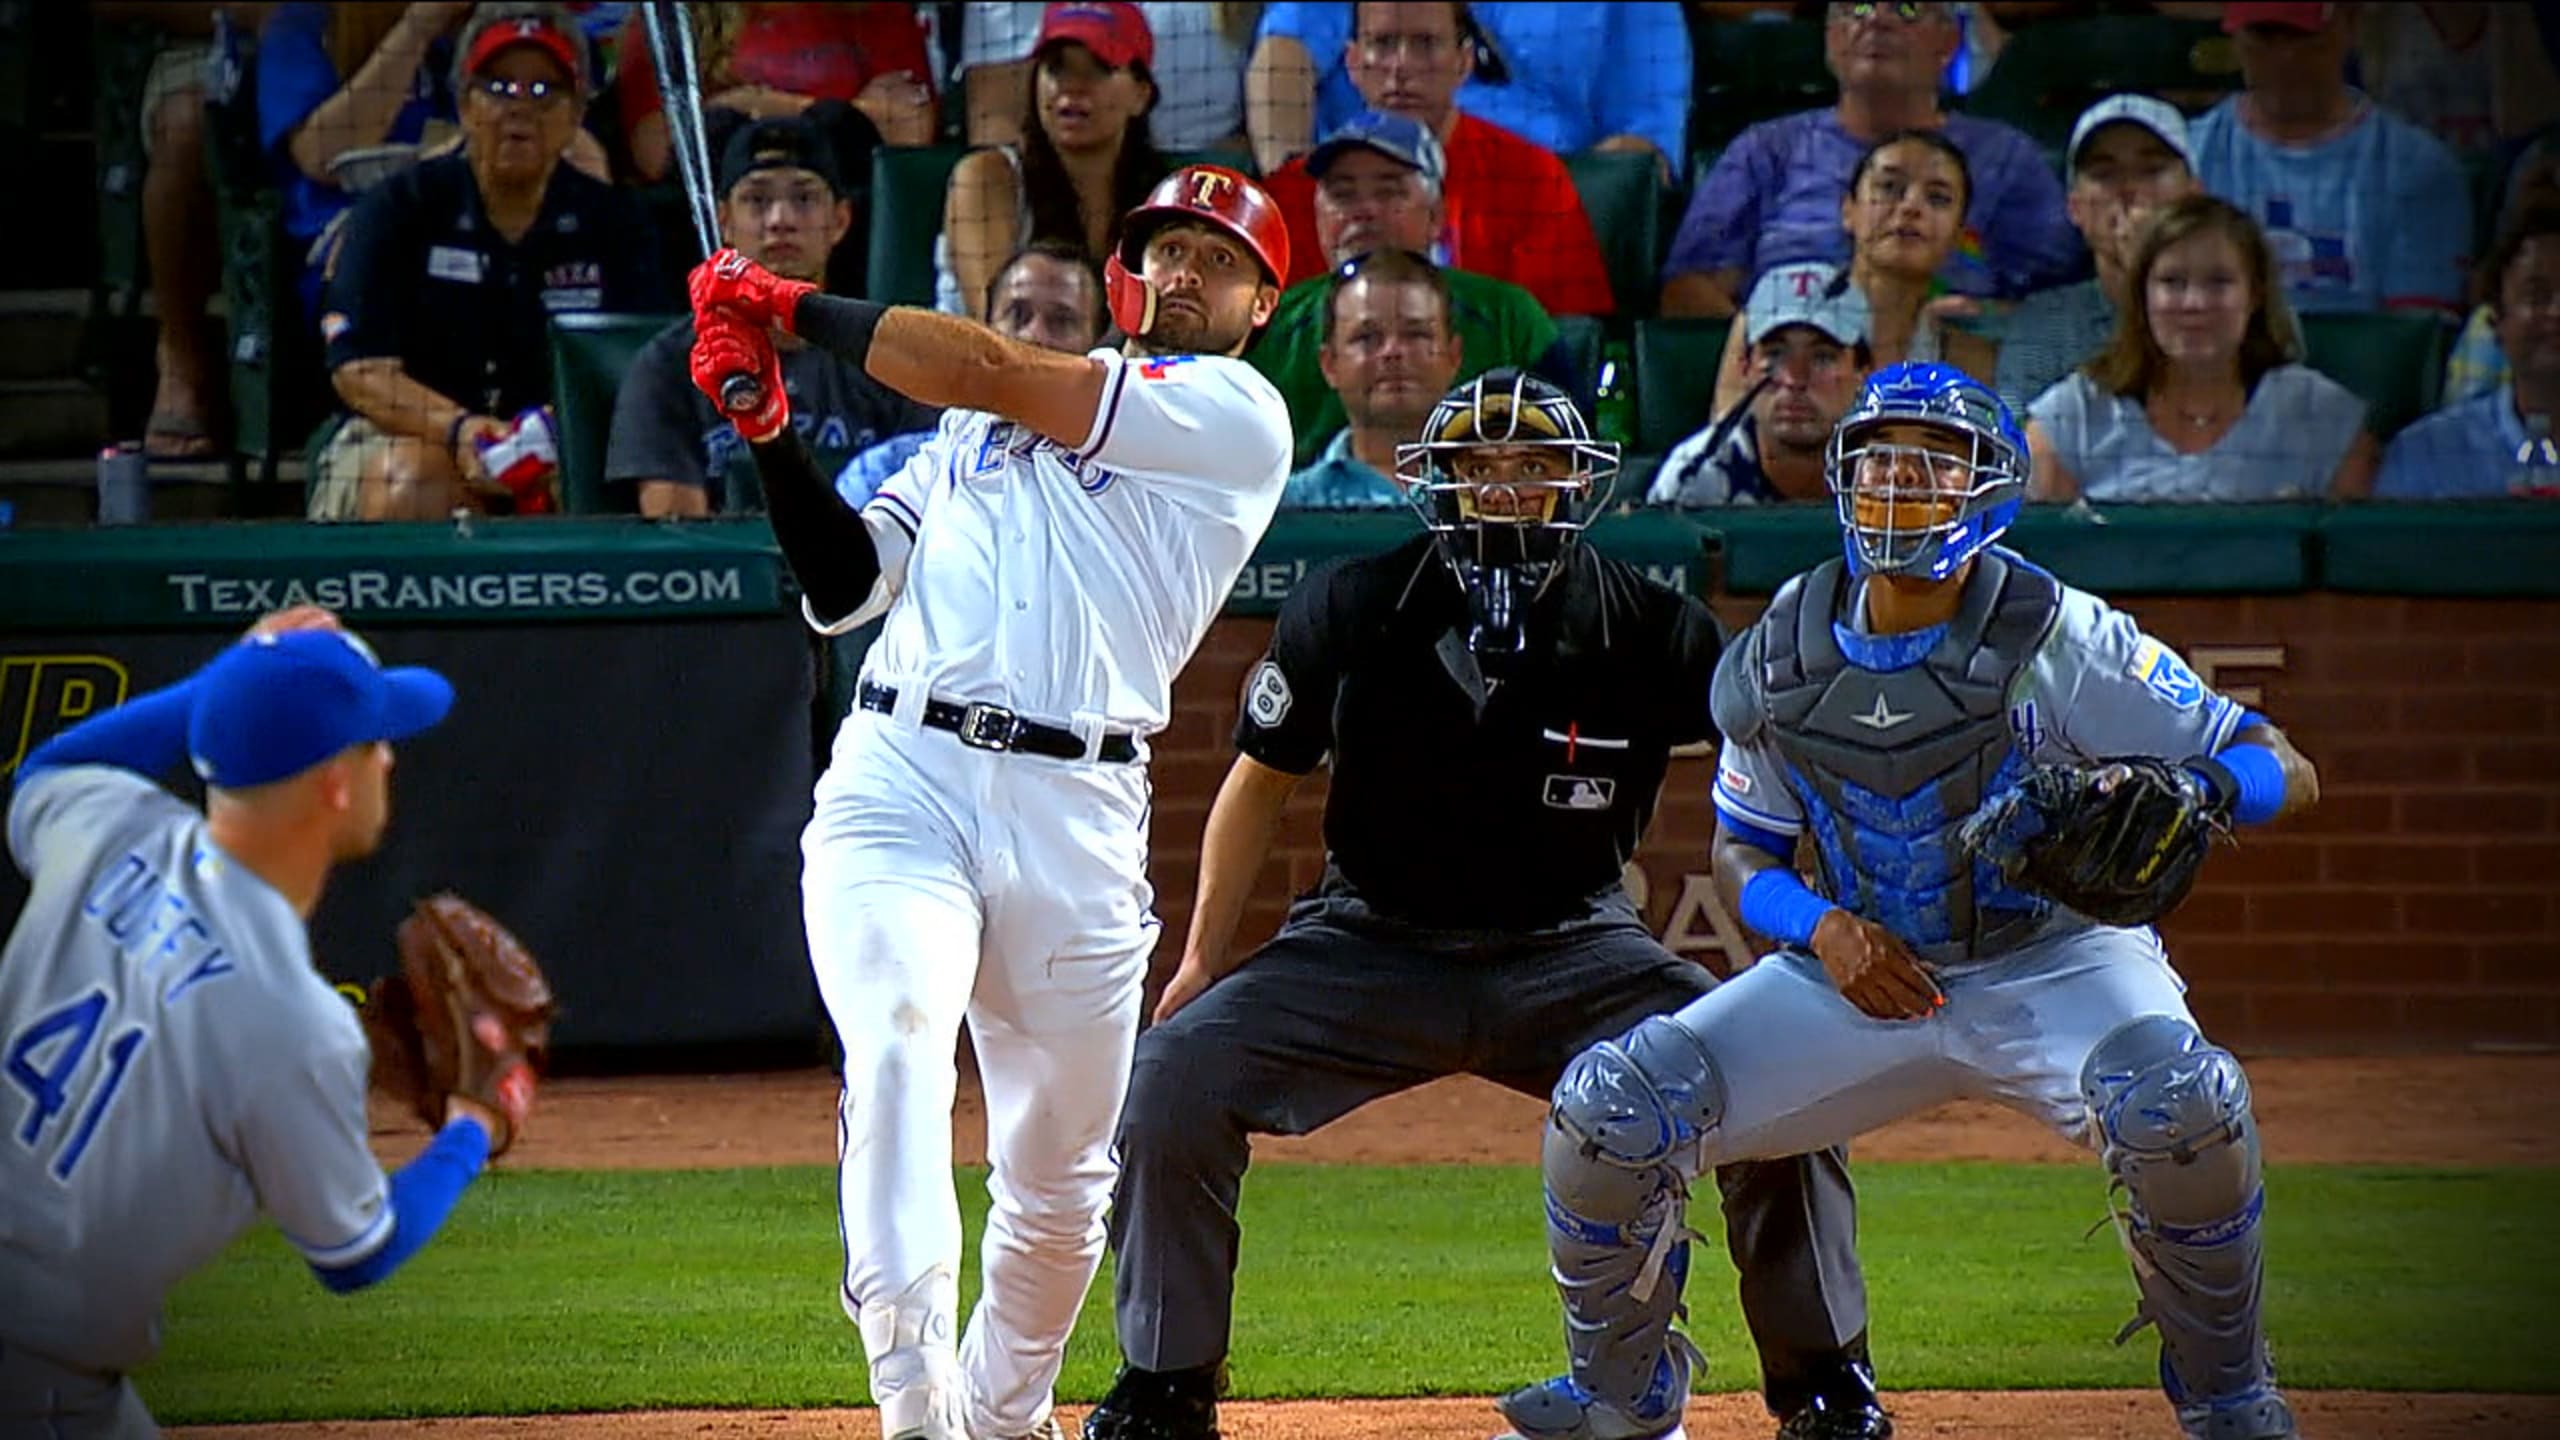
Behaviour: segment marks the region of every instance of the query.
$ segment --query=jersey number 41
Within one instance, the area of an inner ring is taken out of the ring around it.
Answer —
[[[99,988],[36,1019],[7,1041],[4,1065],[8,1078],[26,1092],[32,1104],[15,1137],[30,1150],[38,1148],[49,1126],[70,1108],[74,1086],[97,1038],[108,1007],[108,992]],[[54,1141],[59,1146],[48,1168],[57,1180],[67,1182],[88,1147],[148,1034],[138,1024],[119,1033],[106,1047],[103,1076],[88,1082],[76,1123]]]

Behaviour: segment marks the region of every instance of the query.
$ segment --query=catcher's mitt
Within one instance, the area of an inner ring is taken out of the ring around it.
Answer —
[[[377,979],[360,1011],[374,1056],[373,1087],[409,1105],[432,1130],[444,1124],[447,1097],[458,1093],[499,1116],[499,1132],[491,1137],[491,1155],[505,1152],[529,1115],[538,1073],[546,1062],[550,1023],[558,1007],[538,965],[514,935],[471,903],[447,892],[420,901],[396,931],[400,971]]]
[[[2011,885],[2062,904],[2103,923],[2124,926],[2150,924],[2173,910],[2188,894],[2214,836],[2228,832],[2230,801],[2187,766],[2151,757],[2121,757],[2092,764],[2051,764],[2035,767],[2020,784],[1992,798],[1960,827],[1959,847],[1997,867]]]

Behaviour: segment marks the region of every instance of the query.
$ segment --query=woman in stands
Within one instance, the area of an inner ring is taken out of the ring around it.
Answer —
[[[1109,254],[1119,217],[1139,204],[1169,168],[1151,138],[1148,117],[1158,95],[1152,77],[1153,37],[1136,4],[1111,3],[1050,8],[1033,51],[1033,79],[1021,145],[976,150],[953,170],[936,255],[938,309],[984,319],[989,284],[1003,259],[1036,240],[1062,240],[1097,258]]]
[[[1907,362],[1944,362],[1990,383],[1997,351],[1986,339],[1956,328],[1937,306],[1938,271],[1961,244],[1976,243],[1964,232],[1964,217],[1972,195],[1971,174],[1963,153],[1940,131],[1915,129],[1891,132],[1868,149],[1853,169],[1841,217],[1852,243],[1850,279],[1868,299],[1871,344],[1877,369]],[[1748,365],[1747,316],[1737,316],[1729,334],[1717,380],[1715,413],[1723,414],[1738,402],[1755,377]]]
[[[2262,230],[2251,217],[2219,198],[2197,194],[2159,211],[2138,243],[2128,289],[2141,303],[2126,307],[2107,350],[2031,404],[2029,428],[2033,499],[2150,502],[2282,500],[2366,496],[2373,486],[2378,448],[2364,428],[2364,404],[2352,392],[2298,362],[2302,343]]]

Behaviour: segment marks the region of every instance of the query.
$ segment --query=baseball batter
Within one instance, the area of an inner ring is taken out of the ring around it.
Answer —
[[[447,1123],[416,1160],[387,1178],[368,1151],[365,1100],[370,1055],[355,1012],[314,969],[305,924],[334,865],[374,851],[386,824],[391,744],[438,723],[453,699],[449,684],[427,669],[385,669],[326,613],[306,607],[268,617],[194,676],[88,720],[43,744],[21,764],[7,816],[7,846],[32,888],[0,962],[0,1435],[141,1438],[158,1433],[125,1374],[155,1354],[164,1295],[267,1213],[331,1291],[360,1289],[386,1277],[434,1234],[510,1120],[458,1095],[446,1103]],[[201,813],[153,783],[185,757],[208,787]]]
[[[1277,507],[1292,445],[1279,394],[1236,355],[1273,310],[1287,266],[1285,227],[1268,195],[1236,171],[1197,165],[1173,173],[1124,222],[1105,282],[1125,347],[1073,356],[1013,342],[959,318],[812,293],[724,253],[695,272],[696,378],[712,394],[740,371],[762,377],[762,409],[735,418],[760,468],[777,533],[820,631],[836,634],[885,613],[804,836],[804,909],[813,966],[846,1055],[841,1121],[842,1302],[858,1324],[889,1440],[981,1440],[1058,1434],[1050,1394],[1074,1320],[1097,1266],[1142,985],[1157,933],[1147,875],[1147,737],[1168,722],[1171,684],[1211,624]],[[782,324],[921,402],[950,406],[933,438],[857,514],[818,476],[788,426],[766,324]],[[965,1019],[986,1086],[991,1179],[981,1298],[955,1346],[959,1219],[951,1173],[956,1036]]]
[[[1677,1239],[1686,1186],[1709,1166],[1838,1145],[1891,1120],[1959,1096],[1999,1100],[2100,1151],[2141,1295],[2138,1319],[2160,1329],[2162,1382],[2185,1432],[2198,1440],[2276,1440],[2296,1434],[2261,1336],[2261,1163],[2246,1081],[2236,1060],[2200,1034],[2155,932],[2107,925],[2015,887],[1956,841],[1963,823],[2038,764],[2163,756],[2204,799],[2200,819],[2260,823],[2315,803],[2315,771],[2270,722],[2213,691],[2127,616],[1996,547],[2024,492],[2024,445],[2014,421],[1990,390],[1951,367],[1917,364],[1881,371],[1836,430],[1829,463],[1847,554],[1789,582],[1718,666],[1713,707],[1724,741],[1715,788],[1717,870],[1746,923],[1781,947],[1674,1016],[1646,1021],[1575,1060],[1556,1088],[1544,1154],[1550,1252],[1569,1318],[1570,1374],[1502,1402],[1521,1433],[1534,1438],[1679,1435],[1677,1408],[1645,1405],[1677,1286],[1631,1298],[1651,1253]],[[1810,885],[1792,858],[1806,836],[1817,865]]]

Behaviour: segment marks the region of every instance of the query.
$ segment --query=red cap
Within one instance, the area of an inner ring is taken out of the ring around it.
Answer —
[[[2308,33],[2317,33],[2326,29],[2335,17],[2337,5],[2329,3],[2251,3],[2247,0],[2234,0],[2224,6],[2222,26],[2226,33],[2236,34],[2251,26],[2261,25],[2285,28]]]
[[[582,81],[584,72],[579,41],[538,16],[526,16],[506,20],[490,25],[474,38],[464,66],[465,74],[477,75],[501,52],[516,45],[529,44],[541,49],[558,63],[573,83]]]
[[[1125,0],[1094,0],[1090,3],[1048,3],[1033,53],[1044,51],[1054,44],[1073,42],[1084,46],[1107,66],[1115,70],[1128,68],[1133,62],[1154,66],[1154,44],[1150,27],[1138,6]]]

